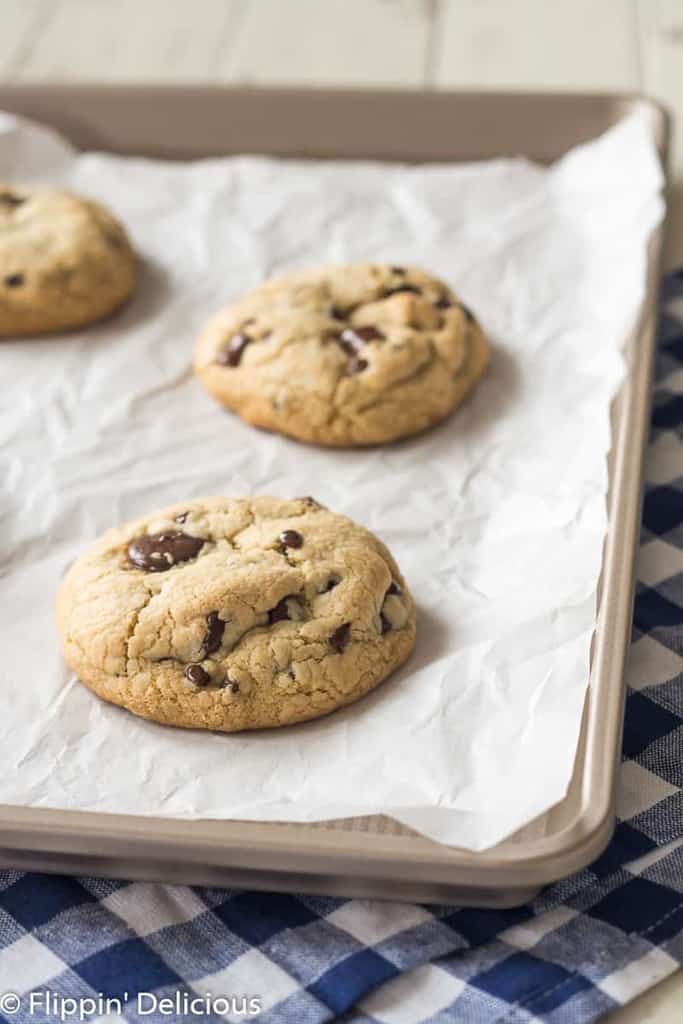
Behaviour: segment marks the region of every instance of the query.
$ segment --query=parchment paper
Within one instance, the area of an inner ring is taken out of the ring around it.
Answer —
[[[519,158],[464,165],[414,166],[283,161],[246,157],[179,164],[79,154],[47,130],[0,114],[0,178],[59,183],[102,199],[128,224],[144,263],[139,291],[128,307],[110,322],[69,336],[2,343],[2,554],[0,802],[166,816],[306,821],[383,812],[445,843],[483,850],[514,831],[562,798],[570,778],[587,678],[606,513],[608,410],[624,372],[620,350],[644,293],[646,240],[662,214],[660,168],[643,122],[634,116],[547,170]],[[149,723],[101,702],[71,677],[60,660],[52,607],[59,578],[74,556],[107,527],[179,500],[205,495],[250,493],[309,494],[375,530],[393,550],[419,604],[419,640],[411,662],[364,701],[316,722],[273,731],[229,736],[176,730]],[[194,337],[208,314],[275,271],[346,259],[374,259],[429,267],[450,282],[479,317],[496,345],[492,367],[470,402],[440,428],[405,443],[371,451],[326,451],[255,431],[212,403],[189,371]]]

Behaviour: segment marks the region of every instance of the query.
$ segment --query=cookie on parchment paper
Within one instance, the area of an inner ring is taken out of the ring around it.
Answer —
[[[257,497],[245,499],[213,498],[188,502],[111,530],[73,563],[60,586],[57,602],[57,621],[66,662],[79,678],[101,698],[159,723],[227,732],[284,725],[318,717],[359,699],[403,664],[415,645],[415,606],[394,559],[379,538],[346,517],[329,511],[310,498],[287,500]]]
[[[54,189],[0,183],[0,338],[37,335],[81,327],[105,317],[122,304],[135,287],[136,257],[124,228],[107,209],[92,200]]]
[[[465,398],[488,365],[489,345],[476,319],[447,286],[432,275],[415,268],[366,263],[324,267],[290,274],[267,282],[212,318],[197,341],[194,370],[208,393],[251,424],[302,440],[329,446],[358,446],[385,443],[420,432],[442,420]]]

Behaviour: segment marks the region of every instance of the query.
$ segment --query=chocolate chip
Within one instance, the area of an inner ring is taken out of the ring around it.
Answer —
[[[13,288],[14,287],[18,287],[23,285],[25,281],[24,275],[20,273],[15,273],[5,277],[4,282],[5,286]]]
[[[209,674],[200,664],[195,663],[191,663],[186,666],[184,673],[185,677],[194,685],[198,687],[202,687],[206,686],[211,682],[211,678]]]
[[[330,637],[329,642],[333,649],[339,653],[343,651],[349,642],[351,635],[351,628],[350,623],[347,622],[338,627]]]
[[[390,269],[392,273],[400,275],[404,275],[406,273],[405,268],[404,268],[400,266],[392,266]]]
[[[211,611],[207,617],[207,629],[202,644],[202,656],[206,657],[219,649],[222,642],[226,622],[219,616],[217,612]]]
[[[296,549],[301,548],[304,542],[303,536],[297,530],[284,530],[279,534],[280,549],[284,551],[289,548],[293,548]]]
[[[22,197],[10,191],[0,192],[0,204],[11,208],[15,208],[26,202],[26,197]]]
[[[392,580],[392,582],[387,590],[386,595],[395,595],[399,596],[402,594],[402,590],[398,583]]]
[[[184,524],[187,519],[189,514],[190,513],[186,511],[175,516],[174,521],[180,524]]]
[[[346,317],[345,311],[338,306],[332,305],[329,310],[329,314],[331,318],[339,320],[344,320]]]
[[[346,375],[349,376],[354,375],[363,371],[369,366],[368,361],[362,358],[354,357],[349,363],[346,370]]]
[[[381,632],[382,636],[392,629],[392,626],[388,618],[383,614],[385,613],[380,613]]]
[[[344,329],[339,338],[339,343],[344,350],[350,355],[354,355],[364,347],[365,343],[376,340],[384,340],[385,335],[375,327],[371,325],[357,327]]]
[[[434,304],[437,309],[444,309],[451,308],[454,304],[452,300],[446,296],[443,296],[436,300]]]
[[[421,295],[422,293],[420,287],[407,283],[385,290],[384,297],[386,298],[398,293],[405,292]]]
[[[244,351],[252,340],[249,336],[239,331],[231,337],[226,348],[216,356],[215,362],[221,365],[234,367],[239,365]]]
[[[204,539],[188,535],[180,531],[167,531],[156,534],[145,534],[133,540],[129,545],[127,551],[128,561],[135,567],[152,572],[164,572],[178,564],[195,558],[204,544]]]
[[[326,593],[332,590],[339,584],[340,580],[338,577],[332,576],[326,580],[322,587],[319,591],[321,593]]]
[[[287,603],[290,599],[289,597],[285,597],[273,608],[268,613],[269,624],[272,624],[289,619],[289,613]]]
[[[228,678],[223,686],[231,693],[236,694],[240,692],[240,688],[239,683]]]

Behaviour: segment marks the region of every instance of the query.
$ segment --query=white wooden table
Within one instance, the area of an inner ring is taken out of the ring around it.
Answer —
[[[0,80],[22,82],[68,81],[113,82],[214,82],[396,87],[641,91],[662,101],[672,114],[674,131],[669,227],[665,257],[666,266],[683,265],[683,0],[193,0],[0,0]],[[617,1024],[679,1024],[682,1020],[683,976],[680,972],[611,1018]]]

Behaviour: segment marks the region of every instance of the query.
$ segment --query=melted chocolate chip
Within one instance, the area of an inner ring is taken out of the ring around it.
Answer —
[[[0,192],[0,205],[9,207],[10,208],[15,208],[26,202],[26,197],[22,197],[10,191]]]
[[[386,595],[395,595],[399,596],[402,594],[402,590],[398,583],[392,580],[392,582],[387,590]]]
[[[207,617],[207,629],[202,644],[202,656],[206,657],[219,649],[221,645],[226,623],[215,611],[211,611]]]
[[[9,275],[4,278],[4,285],[11,288],[18,287],[22,286],[25,281],[24,275],[20,273],[16,273]]]
[[[332,647],[337,653],[341,653],[347,645],[351,637],[351,628],[350,623],[347,622],[338,627],[330,637],[329,642]]]
[[[380,613],[381,632],[382,636],[392,629],[392,626],[389,620],[384,613]]]
[[[280,621],[289,620],[289,614],[287,604],[290,598],[289,597],[285,597],[273,608],[268,613],[268,620],[271,625]]]
[[[339,344],[348,354],[353,355],[360,351],[367,342],[378,340],[384,340],[384,334],[375,327],[371,325],[367,325],[354,328],[348,328],[343,331],[339,338]]]
[[[279,534],[280,549],[283,551],[289,548],[297,549],[302,547],[304,540],[303,536],[296,530],[284,530]]]
[[[451,308],[454,304],[452,300],[446,296],[443,296],[435,301],[434,306],[438,309],[444,309]]]
[[[403,292],[411,293],[421,295],[422,293],[421,289],[415,285],[407,283],[385,290],[384,297],[389,297],[395,294]]]
[[[168,570],[177,564],[188,561],[196,557],[205,542],[202,538],[191,536],[179,531],[166,531],[156,534],[147,534],[139,536],[130,543],[127,550],[128,561],[135,567],[151,572],[162,572]]]
[[[368,361],[362,358],[354,357],[348,364],[346,372],[347,376],[354,375],[363,371],[369,366]]]
[[[215,361],[220,365],[235,367],[239,365],[244,351],[252,340],[249,336],[239,331],[231,337],[229,341],[226,349],[218,354]]]
[[[339,320],[344,320],[346,317],[345,311],[340,307],[333,304],[329,309],[329,314],[331,318]]]
[[[206,686],[211,682],[211,678],[209,674],[200,664],[195,663],[191,663],[186,666],[184,673],[185,677],[194,685],[198,687],[202,687]]]

